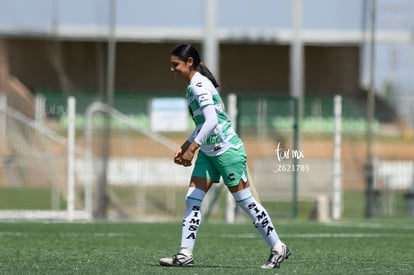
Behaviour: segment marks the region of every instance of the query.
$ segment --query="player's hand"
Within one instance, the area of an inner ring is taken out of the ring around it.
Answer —
[[[181,155],[181,157],[182,165],[187,166],[191,166],[191,163],[194,157],[195,153],[199,147],[199,146],[196,142],[192,142],[188,147]]]
[[[184,167],[190,166],[192,165],[191,161],[187,161],[183,160],[182,155],[183,154],[178,154],[180,155],[175,155],[174,157],[174,161],[176,164],[186,166]]]
[[[191,160],[192,162],[192,158],[190,159],[183,159],[183,152],[187,151],[191,144],[189,141],[186,141],[175,153],[173,158],[175,163],[179,165],[187,166],[191,166],[192,165]]]
[[[182,163],[181,154],[182,156],[182,148],[180,147],[175,153],[173,159],[174,159],[174,163],[181,165]]]

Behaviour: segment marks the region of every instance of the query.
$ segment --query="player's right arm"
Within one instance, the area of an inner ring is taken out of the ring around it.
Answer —
[[[183,163],[182,155],[188,148],[191,144],[192,143],[188,140],[186,140],[182,146],[176,150],[175,154],[174,155],[174,163],[178,164],[179,165],[185,165],[184,161]]]

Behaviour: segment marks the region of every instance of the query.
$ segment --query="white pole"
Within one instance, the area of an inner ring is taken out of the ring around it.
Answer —
[[[45,97],[41,96],[42,95],[37,95],[35,98],[35,122],[38,127],[43,126],[44,119],[45,113],[46,101]]]
[[[68,107],[68,127],[67,150],[67,208],[68,220],[72,221],[74,217],[74,204],[75,182],[74,172],[75,152],[75,130],[76,108],[76,101],[74,97],[69,97],[67,101]]]
[[[304,49],[302,35],[303,0],[292,0],[292,33],[290,49],[290,95],[297,101],[295,115],[297,118],[296,124],[294,127],[294,131],[293,150],[297,150],[301,147],[302,137],[301,125],[302,123],[303,110],[304,78]],[[299,174],[295,171],[293,174],[293,209],[293,215],[297,217],[297,194],[299,178]],[[299,160],[295,158],[293,162],[294,165],[299,164]]]
[[[379,209],[376,209],[376,193],[375,173],[373,149],[374,137],[373,128],[373,124],[375,117],[375,78],[376,34],[376,16],[376,0],[371,0],[371,16],[370,59],[369,87],[367,97],[367,132],[366,136],[367,144],[367,155],[366,178],[367,191],[366,194],[366,214],[367,218],[375,218]]]
[[[226,202],[226,212],[225,217],[226,223],[227,223],[231,224],[235,222],[235,213],[236,207],[234,199],[232,194],[228,191],[227,193]]]
[[[219,65],[219,44],[217,34],[217,0],[204,0],[205,6],[205,16],[204,21],[205,27],[204,31],[203,50],[204,61],[206,65],[214,75],[218,82],[220,78]]]
[[[228,95],[228,106],[227,108],[229,117],[232,122],[233,128],[236,129],[237,129],[237,96],[234,94],[232,93]]]
[[[93,123],[94,106],[100,103],[93,103],[87,108],[86,113],[85,138],[85,158],[86,164],[88,168],[87,169],[89,175],[86,176],[85,193],[85,209],[91,219],[93,215],[93,207],[92,203],[93,199],[92,197],[93,195],[92,188],[93,190],[93,185],[95,181],[95,175],[93,155]]]
[[[225,219],[227,223],[234,223],[235,221],[235,215],[236,205],[233,197],[231,193],[227,191],[226,204],[226,210]],[[227,108],[229,117],[232,122],[234,129],[236,129],[237,109],[237,96],[234,94],[229,94],[228,97],[228,104]]]
[[[7,107],[7,98],[5,95],[1,95],[0,93],[0,122],[0,136],[5,137],[6,137],[7,121],[7,117],[6,113]]]
[[[299,103],[299,120],[301,120],[303,109],[304,77],[304,53],[302,35],[302,24],[303,8],[303,4],[302,0],[292,0],[292,24],[293,28],[292,33],[292,37],[290,51],[290,92],[291,96],[296,97]]]
[[[338,221],[341,217],[342,207],[342,189],[341,178],[342,174],[341,169],[341,127],[342,105],[342,98],[339,94],[334,97],[334,117],[335,121],[334,126],[334,147],[333,182],[333,205],[332,218]]]

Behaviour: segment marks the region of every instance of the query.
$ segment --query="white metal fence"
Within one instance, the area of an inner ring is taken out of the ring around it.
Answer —
[[[86,124],[70,134],[67,128],[62,128],[62,124],[41,117],[42,112],[38,110],[36,119],[29,118],[8,106],[4,97],[0,97],[0,180],[1,196],[6,193],[16,197],[10,207],[0,200],[0,218],[85,219],[90,219],[97,205],[96,196],[97,187],[100,183],[104,160],[102,139],[103,135],[102,119],[104,115],[110,115],[113,123],[117,128],[110,135],[107,175],[107,183],[105,190],[108,207],[108,218],[113,219],[148,220],[159,220],[180,219],[184,210],[183,200],[192,169],[173,165],[170,157],[181,141],[187,137],[187,132],[169,139],[137,124],[134,120],[120,112],[100,103],[90,105],[86,114]],[[274,143],[265,145],[262,141],[261,146],[269,146],[261,149],[271,153],[272,157],[264,156],[255,156],[250,164],[251,176],[262,201],[287,201],[292,199],[293,187],[293,172],[285,169],[299,169],[298,196],[299,200],[312,200],[321,194],[332,198],[334,173],[334,162],[330,159],[312,159],[307,157],[299,162],[299,167],[292,167],[292,162],[284,162],[276,159]],[[413,161],[400,162],[379,160],[376,164],[376,187],[380,190],[406,190],[413,187],[414,177]],[[72,117],[66,121],[72,121],[72,127],[76,125],[76,120]],[[61,106],[67,116],[69,107]],[[68,141],[68,135],[77,140]],[[349,180],[352,175],[342,175]],[[38,100],[41,108],[44,101]],[[72,149],[67,146],[72,143]],[[358,174],[358,178],[364,177]]]
[[[41,119],[36,120],[29,117],[8,106],[6,97],[1,95],[0,114],[1,126],[0,175],[0,186],[4,195],[2,209],[0,213],[0,218],[12,218],[73,219],[87,219],[89,214],[84,211],[84,186],[78,184],[68,185],[71,174],[68,165],[68,146],[69,142],[66,136],[67,129],[53,130],[43,124]],[[81,149],[73,147],[72,155],[80,156]]]

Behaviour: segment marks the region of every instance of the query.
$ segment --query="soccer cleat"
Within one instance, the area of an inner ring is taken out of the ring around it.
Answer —
[[[266,269],[268,269],[279,268],[281,263],[290,256],[291,253],[289,249],[286,245],[282,244],[281,249],[279,251],[272,249],[268,260],[265,264],[261,266],[261,268]]]
[[[184,266],[182,267],[189,266],[193,266],[194,264],[194,260],[192,255],[186,255],[182,253],[178,253],[172,257],[168,258],[161,258],[160,261],[160,265],[163,266]]]

